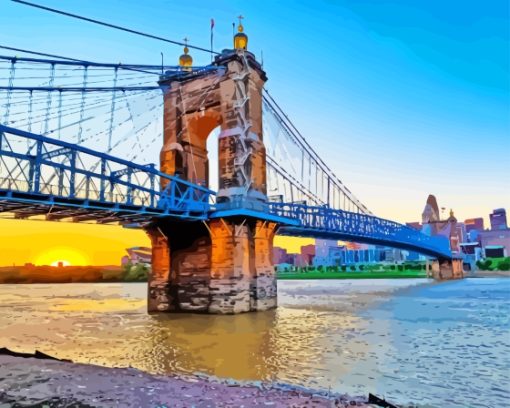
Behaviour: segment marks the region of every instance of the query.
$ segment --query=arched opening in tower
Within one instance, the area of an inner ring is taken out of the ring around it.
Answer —
[[[187,158],[184,171],[187,179],[193,183],[217,190],[218,184],[218,136],[220,131],[221,117],[216,111],[203,111],[189,115],[187,119],[187,131],[185,137],[189,140],[182,140],[188,142],[186,150]]]
[[[208,188],[216,192],[217,192],[219,187],[219,183],[218,166],[219,168],[218,153],[219,135],[221,130],[219,125],[210,132],[210,133],[207,139],[206,144],[208,159],[208,171],[209,179]]]

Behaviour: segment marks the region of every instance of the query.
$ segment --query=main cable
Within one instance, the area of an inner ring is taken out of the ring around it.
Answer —
[[[105,22],[71,13],[56,9],[44,6],[34,3],[22,0],[10,0],[17,3],[44,10],[52,12],[58,14],[82,20],[90,22],[96,24],[123,31],[142,36],[162,41],[176,45],[184,46],[201,51],[214,54],[219,55],[220,53],[201,47],[195,46],[181,42],[172,40],[147,33],[112,24]]]

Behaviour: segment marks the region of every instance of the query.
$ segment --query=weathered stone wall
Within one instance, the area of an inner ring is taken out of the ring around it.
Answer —
[[[274,223],[258,220],[255,225],[254,244],[254,275],[251,284],[251,310],[268,310],[277,306],[277,282],[273,262],[273,241],[277,225]]]
[[[170,295],[170,252],[169,243],[167,238],[158,227],[153,226],[146,230],[151,240],[152,250],[152,266],[148,281],[148,312],[167,312],[175,310],[174,301]]]
[[[189,79],[162,81],[168,88],[164,97],[164,144],[160,155],[161,171],[171,175],[179,173],[183,179],[202,185],[209,186],[208,162],[206,145],[207,139],[212,130],[220,126],[218,161],[219,202],[228,202],[243,195],[243,199],[264,201],[266,196],[266,159],[262,136],[262,90],[265,80],[265,73],[252,67],[245,73],[246,62],[234,53],[230,57],[218,63],[227,69],[219,72],[213,72]],[[242,142],[240,135],[249,136]],[[245,95],[247,100],[240,100],[241,95]],[[162,180],[163,187],[167,182]],[[239,170],[242,163],[244,168]]]
[[[266,310],[276,307],[277,303],[276,278],[272,262],[272,250],[276,224],[257,220],[235,219],[214,219],[209,221],[207,226],[202,223],[184,223],[160,221],[158,226],[152,226],[147,230],[153,241],[153,268],[149,282],[149,312],[199,312],[221,314],[232,314],[244,312]]]
[[[461,259],[451,259],[453,260],[445,259],[435,260],[431,262],[432,270],[432,277],[437,280],[460,279],[464,277],[463,267],[463,263]]]
[[[251,265],[253,250],[253,243],[248,225],[237,225],[223,219],[210,220],[209,226],[211,230],[212,240],[211,273],[210,291],[211,295],[211,300],[209,308],[209,313],[230,314],[250,311],[250,297]]]

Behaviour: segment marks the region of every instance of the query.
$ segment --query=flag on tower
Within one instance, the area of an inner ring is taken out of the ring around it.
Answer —
[[[214,19],[212,18],[211,17],[210,24],[210,31],[211,29],[210,39],[211,57],[211,61],[213,61],[213,30],[215,23]]]

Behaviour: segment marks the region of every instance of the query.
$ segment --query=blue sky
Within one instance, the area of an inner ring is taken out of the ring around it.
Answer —
[[[460,219],[476,216],[486,216],[495,207],[510,207],[510,160],[509,7],[506,1],[471,2],[430,0],[408,1],[222,1],[106,0],[100,1],[36,0],[42,4],[178,40],[187,36],[193,44],[209,47],[209,18],[215,18],[215,49],[231,47],[232,23],[241,12],[245,17],[245,30],[249,37],[249,48],[260,60],[261,52],[269,79],[266,86],[302,132],[345,184],[377,215],[401,221],[419,220],[428,193],[435,193],[441,206],[454,209]],[[159,63],[162,50],[167,64],[175,64],[181,51],[180,47],[120,32],[2,0],[0,4],[1,44],[79,58],[112,62]],[[209,55],[192,50],[196,65],[209,63]]]

